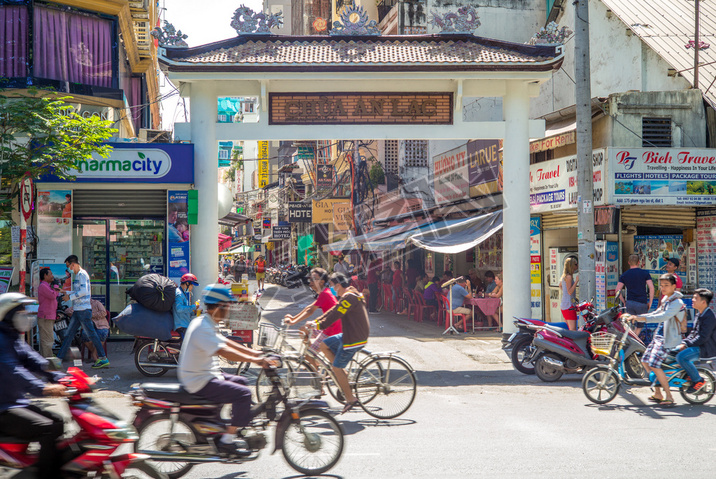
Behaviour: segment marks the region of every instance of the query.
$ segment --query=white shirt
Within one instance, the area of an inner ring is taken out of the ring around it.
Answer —
[[[335,273],[340,273],[347,274],[348,272],[348,267],[346,263],[344,262],[340,262],[340,261],[335,264],[333,271]]]
[[[225,337],[221,335],[216,324],[208,314],[204,314],[192,320],[187,329],[180,354],[178,372],[178,378],[183,387],[189,392],[193,394],[200,390],[214,377],[220,379],[224,378],[220,367],[220,363],[217,354],[219,350],[223,348],[227,341]]]

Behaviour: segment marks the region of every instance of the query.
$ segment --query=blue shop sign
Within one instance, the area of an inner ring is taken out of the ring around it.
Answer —
[[[177,183],[194,184],[194,144],[120,143],[110,143],[113,149],[109,157],[105,159],[95,154],[90,160],[78,162],[76,169],[70,173],[76,177],[76,182],[89,183],[101,182],[108,183]],[[52,175],[46,175],[41,178],[40,182],[54,182],[63,181]]]

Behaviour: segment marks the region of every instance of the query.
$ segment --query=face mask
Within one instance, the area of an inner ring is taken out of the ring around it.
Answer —
[[[331,293],[335,296],[337,297],[338,295],[334,288],[331,285],[330,289]]]
[[[13,317],[13,324],[16,330],[21,333],[24,333],[28,331],[33,327],[36,320],[36,315],[31,313],[25,312],[17,312]]]

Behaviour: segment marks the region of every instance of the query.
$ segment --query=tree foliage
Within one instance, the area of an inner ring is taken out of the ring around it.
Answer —
[[[78,114],[72,106],[67,103],[72,97],[62,97],[30,91],[30,95],[21,97],[8,95],[5,91],[0,94],[0,171],[5,185],[9,186],[9,195],[5,196],[0,204],[0,211],[5,217],[12,208],[13,200],[19,193],[19,184],[25,173],[36,179],[41,176],[50,173],[61,179],[75,179],[72,173],[78,161],[91,159],[93,152],[105,158],[109,156],[112,147],[102,143],[111,137],[116,130],[111,128],[113,122],[94,117],[85,118]]]
[[[369,171],[369,175],[372,183],[375,185],[380,185],[385,184],[385,174],[383,169],[381,163],[376,161],[372,165]]]

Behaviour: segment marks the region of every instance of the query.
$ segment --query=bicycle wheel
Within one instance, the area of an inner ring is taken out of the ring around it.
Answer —
[[[356,382],[353,387],[360,406],[365,412],[374,417],[384,419],[394,418],[404,413],[412,404],[416,396],[417,384],[415,376],[412,369],[406,361],[396,356],[377,356],[361,366],[357,374]]]
[[[341,427],[332,416],[323,410],[315,409],[310,409],[299,412],[300,417],[285,426],[286,428],[276,433],[283,436],[282,452],[285,459],[292,468],[303,474],[311,476],[321,474],[331,469],[338,461],[342,454],[344,441]]]
[[[315,369],[309,363],[304,360],[300,361],[297,358],[283,357],[283,366],[278,371],[280,377],[285,387],[289,387],[286,381],[287,373],[290,372],[315,372]],[[262,402],[266,400],[273,389],[273,385],[262,368],[256,379],[256,391],[258,402]],[[292,393],[289,397],[293,397]]]
[[[714,396],[715,390],[715,385],[716,381],[712,373],[709,369],[701,367],[696,368],[705,384],[701,389],[693,393],[687,393],[688,386],[682,385],[679,389],[680,394],[685,400],[691,404],[703,404],[710,400]],[[682,377],[686,377],[686,372],[684,372]]]
[[[348,380],[352,387],[355,384],[357,375],[361,362],[366,360],[369,354],[361,349],[352,359],[347,368]],[[328,391],[333,398],[341,404],[345,404],[345,397],[342,390],[340,388],[332,379],[332,375],[326,373],[323,375],[327,378],[326,385]],[[355,359],[358,354],[365,356],[366,357],[359,360]]]
[[[597,404],[604,404],[610,402],[617,395],[620,385],[620,381],[616,374],[610,369],[602,366],[598,366],[585,374],[582,381],[582,388],[585,395],[589,400]]]

